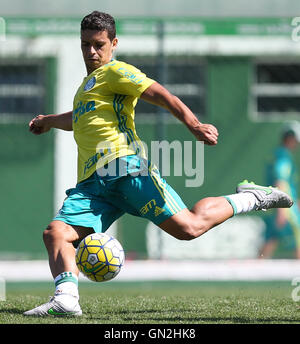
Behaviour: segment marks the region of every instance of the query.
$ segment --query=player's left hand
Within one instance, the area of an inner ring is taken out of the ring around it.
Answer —
[[[210,145],[216,145],[218,142],[218,135],[219,135],[218,131],[216,127],[210,124],[200,124],[196,127],[198,128],[194,128],[193,132],[198,141],[203,141],[205,144]]]
[[[29,123],[29,129],[33,134],[38,135],[48,132],[51,128],[48,122],[49,122],[48,118],[50,117],[48,116],[42,115],[38,115],[32,119]]]

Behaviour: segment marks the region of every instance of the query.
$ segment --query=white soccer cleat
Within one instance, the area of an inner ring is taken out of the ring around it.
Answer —
[[[282,191],[276,188],[270,186],[268,187],[256,185],[255,183],[244,180],[243,182],[239,183],[236,189],[236,193],[245,192],[249,192],[255,195],[257,200],[257,204],[255,210],[265,210],[273,208],[290,208],[293,204],[293,202],[289,195]]]
[[[22,313],[26,316],[80,316],[83,314],[78,301],[78,298],[70,295],[65,296],[61,294],[59,295],[55,295],[51,298],[49,302],[46,303],[31,310]],[[66,296],[68,301],[69,302],[63,302],[66,301]]]

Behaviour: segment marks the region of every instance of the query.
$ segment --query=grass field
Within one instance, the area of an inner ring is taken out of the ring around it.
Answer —
[[[0,324],[300,324],[300,313],[299,304],[292,300],[291,294],[294,287],[288,282],[167,282],[135,282],[80,283],[81,306],[83,311],[83,316],[78,318],[67,318],[51,317],[43,318],[23,317],[23,312],[47,301],[53,293],[52,283],[45,282],[37,283],[6,283],[6,301],[0,301]]]

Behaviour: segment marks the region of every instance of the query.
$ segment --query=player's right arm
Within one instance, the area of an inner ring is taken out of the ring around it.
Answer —
[[[73,130],[72,125],[72,111],[70,111],[62,114],[52,115],[38,115],[32,119],[29,123],[29,129],[33,134],[38,135],[48,132],[49,130],[53,128],[60,129],[67,131],[71,131]]]
[[[202,141],[206,144],[211,145],[216,145],[218,141],[218,132],[217,128],[210,124],[205,124],[201,123],[198,119],[193,113],[179,98],[172,94],[164,87],[157,82],[155,82],[150,86],[142,93],[141,98],[147,102],[161,107],[167,110],[182,122],[186,125],[186,126],[197,139],[197,140]]]

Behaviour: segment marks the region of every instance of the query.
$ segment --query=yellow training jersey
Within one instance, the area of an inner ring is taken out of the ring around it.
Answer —
[[[155,81],[148,78],[138,69],[121,61],[113,60],[111,62],[97,69],[85,77],[74,98],[73,109],[73,125],[74,137],[78,147],[78,182],[87,178],[99,168],[119,157],[138,153],[144,157],[143,149],[141,142],[136,133],[134,121],[135,112],[134,109],[140,95]]]

